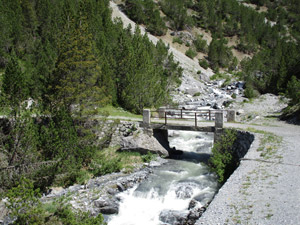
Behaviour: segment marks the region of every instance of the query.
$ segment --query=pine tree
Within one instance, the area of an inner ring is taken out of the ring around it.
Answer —
[[[54,83],[55,97],[68,108],[75,104],[79,105],[79,113],[81,116],[85,107],[93,106],[100,106],[105,103],[108,99],[103,93],[104,85],[100,83],[101,77],[101,70],[94,51],[94,43],[91,35],[88,31],[88,26],[86,22],[86,17],[81,16],[77,22],[73,20],[63,33],[61,42],[59,45],[61,50],[58,58],[57,69],[55,72],[55,79]]]
[[[25,75],[22,71],[20,66],[19,65],[18,60],[16,56],[12,56],[6,68],[5,72],[3,76],[2,87],[2,93],[0,94],[4,95],[8,105],[10,106],[13,111],[18,111],[21,109],[19,109],[23,101],[26,100],[29,95],[28,82]]]

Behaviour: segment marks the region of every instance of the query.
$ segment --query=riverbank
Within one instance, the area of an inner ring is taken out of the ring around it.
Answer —
[[[269,121],[270,125],[268,126],[263,125],[259,126],[240,124],[226,124],[226,126],[251,130],[256,132],[256,137],[251,147],[239,166],[219,191],[205,213],[201,217],[196,224],[260,224],[300,224],[300,207],[299,203],[300,197],[300,179],[299,175],[300,161],[300,153],[299,149],[300,143],[300,127],[277,121]]]

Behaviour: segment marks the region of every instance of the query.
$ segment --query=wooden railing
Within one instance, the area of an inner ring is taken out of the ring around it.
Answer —
[[[197,124],[200,118],[210,121],[215,120],[215,114],[218,113],[223,113],[226,117],[228,113],[227,110],[209,110],[211,109],[203,110],[189,110],[182,108],[183,109],[169,108],[161,108],[155,111],[151,111],[152,118],[154,114],[158,115],[158,118],[166,120],[165,121],[166,126],[168,122],[168,119],[176,119],[193,120],[195,121],[195,125],[197,128]]]
[[[195,124],[195,128],[196,127],[199,120],[199,118],[204,118],[204,119],[209,121],[214,120],[215,122],[215,127],[223,127],[224,114],[227,118],[227,122],[230,122],[235,121],[235,111],[233,110],[209,110],[211,109],[203,110],[189,110],[182,108],[183,109],[178,109],[162,107],[157,110],[153,111],[146,109],[143,110],[143,123],[148,126],[151,122],[151,118],[155,117],[155,116],[161,119],[164,119],[166,126],[168,123],[168,119],[175,119],[194,120]]]

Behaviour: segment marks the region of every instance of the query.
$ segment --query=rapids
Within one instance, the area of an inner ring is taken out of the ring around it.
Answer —
[[[174,224],[174,214],[183,216],[188,214],[188,210],[192,200],[195,200],[196,204],[199,208],[207,203],[212,199],[218,188],[217,177],[210,172],[206,164],[210,154],[213,141],[213,134],[185,131],[173,131],[169,130],[169,137],[170,147],[174,147],[178,150],[182,150],[183,154],[179,156],[181,159],[168,159],[168,162],[160,167],[154,169],[154,171],[147,180],[137,186],[118,195],[121,200],[118,215],[111,216],[108,220],[109,225],[147,225]]]

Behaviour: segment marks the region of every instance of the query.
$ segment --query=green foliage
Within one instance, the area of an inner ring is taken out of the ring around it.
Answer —
[[[209,65],[209,62],[208,64],[207,60],[204,59],[200,60],[199,58],[199,65],[205,69],[208,69]]]
[[[213,38],[213,39],[209,46],[208,54],[208,58],[213,69],[216,69],[220,67],[225,67],[225,68],[230,66],[230,63],[233,59],[233,55],[231,51],[231,49],[226,46],[227,42],[226,39],[222,38],[222,39]]]
[[[183,42],[181,38],[180,37],[176,37],[176,35],[173,39],[172,43],[177,43],[181,45],[182,43],[183,45]]]
[[[159,10],[155,4],[152,0],[126,0],[125,3],[125,10],[128,16],[137,23],[140,24],[145,24],[147,29],[150,33],[154,35],[161,36],[165,34],[167,29],[165,24],[163,20],[160,16]]]
[[[42,224],[45,216],[43,211],[41,207],[41,204],[39,200],[40,195],[38,189],[34,189],[33,183],[30,180],[22,178],[20,182],[17,186],[12,188],[8,191],[6,195],[8,199],[7,207],[10,211],[11,216],[16,218],[13,224]]]
[[[294,104],[299,104],[300,102],[300,80],[295,77],[296,76],[292,76],[291,80],[288,82],[287,89],[287,96],[291,99],[291,103]]]
[[[163,12],[167,15],[168,19],[171,23],[172,28],[175,30],[182,30],[187,26],[191,26],[193,22],[191,17],[187,14],[187,3],[189,3],[189,1],[183,0],[164,0],[159,4],[161,4],[161,8]]]
[[[209,163],[212,169],[218,176],[218,180],[220,183],[224,183],[229,177],[230,175],[233,171],[236,163],[233,157],[233,147],[234,143],[236,140],[237,135],[236,131],[232,130],[226,129],[224,134],[222,134],[220,140],[214,144],[214,146],[212,149],[212,156],[209,161]]]
[[[62,40],[59,46],[60,51],[59,54],[53,83],[55,84],[55,96],[53,96],[53,102],[58,101],[62,102],[64,106],[69,107],[73,104],[79,104],[79,113],[81,116],[84,108],[95,104],[99,106],[104,105],[107,101],[103,89],[103,84],[99,84],[99,80],[101,79],[101,71],[96,58],[94,44],[92,34],[88,32],[88,26],[86,17],[81,17],[78,22],[72,22],[65,28],[61,38]]]
[[[196,92],[193,96],[193,97],[197,97],[201,95],[201,93],[200,92]]]
[[[198,54],[191,48],[189,48],[185,53],[185,55],[192,59]]]
[[[249,99],[255,98],[259,96],[259,94],[255,89],[254,91],[253,87],[249,86],[248,88],[247,86],[244,92],[244,94],[246,98],[251,98]]]
[[[100,225],[105,224],[102,215],[100,214],[96,217],[92,217],[86,212],[76,211],[78,212],[73,212],[70,205],[66,205],[62,202],[52,203],[50,208],[46,205],[42,204],[39,198],[41,197],[38,189],[35,189],[33,184],[30,180],[22,178],[20,182],[17,186],[12,188],[8,191],[6,195],[8,199],[7,207],[10,211],[10,216],[15,218],[14,224],[34,224],[38,225],[49,224],[59,224],[80,225],[78,224],[91,225],[97,224]]]
[[[210,80],[223,80],[225,79],[224,83],[221,85],[224,86],[228,85],[231,81],[231,76],[229,74],[223,73],[216,73],[210,77]]]
[[[155,154],[154,154],[149,151],[148,150],[147,154],[141,156],[143,161],[146,163],[148,163],[152,161],[155,157]]]
[[[65,205],[63,204],[57,208],[54,214],[55,218],[53,218],[54,222],[56,220],[63,224],[74,225],[82,225],[80,224],[87,225],[105,225],[103,217],[100,213],[97,217],[92,217],[86,212],[81,212],[81,211],[74,213],[70,205]]]
[[[26,76],[22,71],[17,58],[15,55],[12,55],[8,64],[7,65],[5,72],[2,79],[2,89],[1,93],[5,99],[8,104],[13,108],[13,111],[18,110],[24,100],[29,96],[28,81],[26,78]]]
[[[196,40],[193,41],[193,43],[195,47],[197,52],[201,52],[206,53],[208,52],[208,46],[206,40],[203,40],[201,36],[199,34],[196,39]]]

